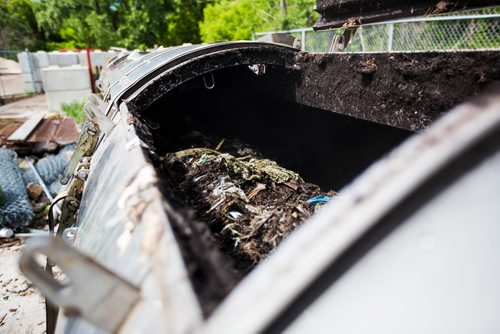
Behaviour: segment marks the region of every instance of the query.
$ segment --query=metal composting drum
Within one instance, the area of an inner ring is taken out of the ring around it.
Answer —
[[[491,124],[500,118],[494,107],[498,102],[493,97],[460,107],[462,111],[446,114],[450,110],[484,92],[486,88],[500,79],[498,51],[355,54],[351,53],[309,54],[285,45],[256,42],[237,42],[162,48],[150,53],[122,53],[103,72],[99,84],[100,93],[92,96],[85,108],[88,119],[63,181],[71,189],[59,221],[59,230],[70,229],[71,234],[63,234],[68,242],[40,242],[31,246],[20,261],[22,267],[53,303],[71,312],[58,318],[57,328],[74,332],[123,331],[188,333],[221,332],[277,332],[310,328],[302,316],[305,309],[327,324],[321,296],[350,272],[365,255],[407,220],[431,221],[413,214],[424,207],[462,176],[496,152],[498,133]],[[73,283],[68,287],[56,283],[34,267],[33,254],[43,252],[62,269]],[[465,164],[458,157],[469,153],[476,157],[475,163]],[[413,254],[416,266],[432,263],[421,260],[426,254]],[[478,229],[482,232],[493,228],[488,217]],[[488,159],[484,175],[490,175],[494,161]],[[452,198],[446,198],[447,208],[454,203]],[[465,222],[454,216],[459,227]]]

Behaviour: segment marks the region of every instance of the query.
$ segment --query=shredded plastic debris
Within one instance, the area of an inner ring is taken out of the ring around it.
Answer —
[[[242,268],[249,269],[267,256],[281,241],[315,212],[321,206],[335,195],[334,190],[323,194],[318,186],[306,182],[296,173],[280,166],[274,161],[260,158],[257,153],[247,148],[239,151],[244,154],[234,155],[206,148],[193,148],[169,154],[165,157],[164,168],[173,181],[176,194],[197,213],[199,219],[207,222],[216,236],[220,239],[224,250],[237,260]]]
[[[332,197],[324,195],[318,195],[320,196],[316,196],[307,200],[306,203],[314,205],[317,204],[325,204],[329,202],[332,198]]]

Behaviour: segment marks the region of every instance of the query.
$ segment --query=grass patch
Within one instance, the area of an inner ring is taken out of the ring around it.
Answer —
[[[72,101],[74,102],[66,103],[62,103],[61,106],[63,113],[68,116],[73,118],[78,124],[82,124],[85,119],[86,116],[84,110],[83,112],[83,108],[85,104],[84,102]]]

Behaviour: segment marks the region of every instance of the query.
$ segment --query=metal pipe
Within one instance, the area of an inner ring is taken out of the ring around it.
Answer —
[[[27,58],[30,74],[32,81],[32,85],[33,93],[38,93],[36,87],[35,81],[35,77],[33,72],[34,70],[32,65],[31,56],[31,55],[28,49],[26,47],[25,51]]]
[[[51,203],[55,200],[54,199],[50,192],[45,183],[39,174],[36,168],[29,158],[27,156],[25,159],[30,167],[42,188],[47,197]],[[56,206],[55,208],[57,213],[60,214],[61,210]]]
[[[90,49],[88,48],[86,48],[87,63],[89,75],[89,77],[91,85],[92,93],[94,93],[96,92],[94,79],[93,80],[92,66],[90,54]]]
[[[393,51],[393,47],[394,31],[394,23],[389,23],[387,27],[388,41],[388,51],[391,52]]]

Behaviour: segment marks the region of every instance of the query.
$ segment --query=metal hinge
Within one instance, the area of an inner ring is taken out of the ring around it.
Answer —
[[[78,164],[82,162],[82,158],[86,157],[90,157],[94,152],[98,142],[100,134],[100,130],[99,126],[91,121],[84,124],[81,134],[79,138],[73,155],[64,172],[61,180],[61,184],[66,185],[71,179],[76,168]]]
[[[103,101],[97,96],[94,94],[89,97],[89,102],[85,105],[84,110],[87,115],[88,121],[84,124],[73,155],[64,172],[61,182],[64,185],[68,184],[71,179],[76,168],[84,157],[90,158],[95,150],[97,146],[101,133],[108,135],[116,125],[100,111],[103,107]]]
[[[67,228],[70,228],[76,225],[77,212],[79,208],[81,199],[83,194],[84,184],[88,176],[90,165],[90,160],[88,157],[84,157],[77,166],[73,177],[61,206],[61,214],[59,215],[58,222],[59,226],[57,232],[58,235],[62,235]]]
[[[44,238],[33,240],[27,244],[19,260],[20,269],[48,299],[53,304],[63,309],[67,316],[80,316],[95,325],[109,332],[117,332],[129,313],[140,298],[139,289],[68,244],[60,238]],[[42,269],[36,259],[39,254],[46,255],[52,263],[58,266],[66,277],[69,283],[65,284],[57,281],[48,273]]]
[[[92,94],[88,99],[88,103],[84,106],[84,110],[89,120],[96,124],[99,124],[100,129],[104,134],[108,135],[114,127],[115,125],[112,120],[105,115],[101,110],[105,110],[107,106],[101,98],[96,94]]]

